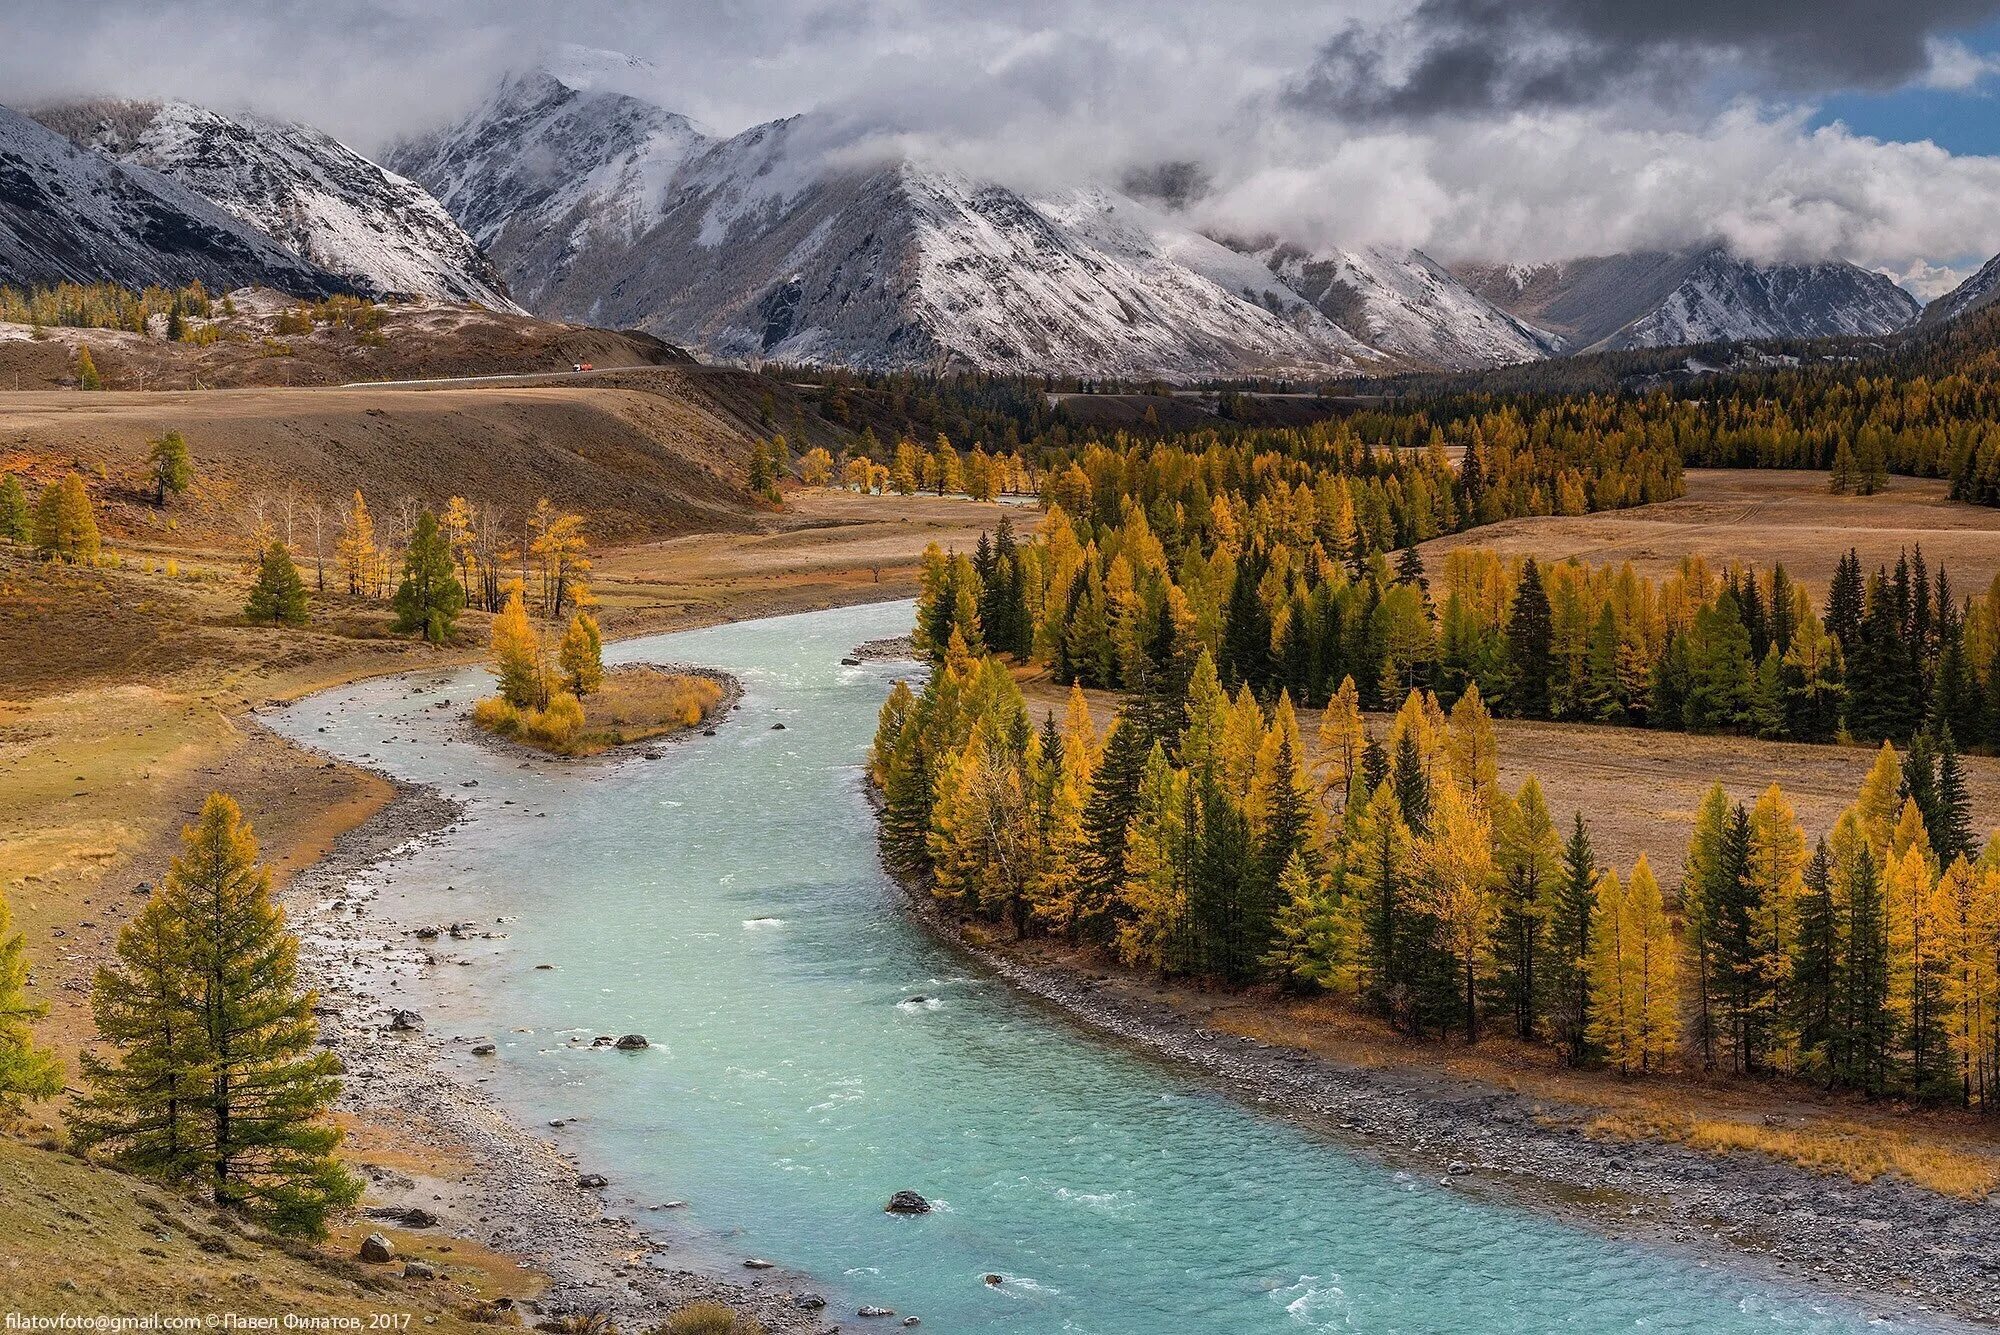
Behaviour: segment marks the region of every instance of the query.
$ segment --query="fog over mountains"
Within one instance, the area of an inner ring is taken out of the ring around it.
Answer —
[[[1976,310],[2000,290],[2000,265],[1990,265],[1925,311],[1887,276],[1838,260],[1759,263],[1716,244],[1534,264],[1438,262],[1410,248],[1306,246],[1279,234],[1244,237],[1198,228],[1187,205],[1201,184],[1169,171],[1023,188],[866,134],[827,113],[800,114],[717,136],[645,90],[660,82],[644,61],[570,47],[504,79],[464,118],[399,143],[380,166],[313,127],[183,102],[81,101],[34,109],[35,121],[0,108],[0,179],[31,183],[0,195],[0,282],[99,277],[124,282],[262,283],[304,293],[342,288],[466,301],[614,327],[637,327],[719,358],[815,362],[871,369],[941,369],[1181,379],[1470,369],[1582,352],[1760,338],[1882,334]]]

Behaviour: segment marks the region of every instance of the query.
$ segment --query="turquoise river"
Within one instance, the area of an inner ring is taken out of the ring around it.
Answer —
[[[607,658],[708,664],[738,675],[746,697],[715,735],[666,745],[661,759],[528,765],[463,739],[455,718],[488,681],[476,669],[368,682],[317,695],[273,717],[279,731],[337,755],[471,799],[470,820],[387,871],[382,907],[403,922],[508,919],[504,939],[453,946],[476,961],[420,997],[435,1035],[492,1035],[498,1058],[446,1055],[530,1126],[574,1116],[563,1143],[612,1180],[612,1203],[687,1200],[672,1216],[675,1262],[703,1261],[725,1275],[744,1257],[763,1256],[806,1273],[836,1304],[885,1303],[939,1331],[1228,1332],[1844,1331],[1884,1327],[1841,1303],[1464,1196],[1388,1168],[1312,1131],[1250,1109],[1154,1060],[1093,1038],[972,969],[907,919],[879,863],[859,769],[886,689],[909,664],[840,665],[851,646],[908,629],[909,603],[771,619],[621,643]],[[578,1047],[577,1036],[644,1032],[655,1046],[637,1055]],[[897,1188],[916,1188],[939,1205],[928,1217],[889,1217],[881,1206]]]

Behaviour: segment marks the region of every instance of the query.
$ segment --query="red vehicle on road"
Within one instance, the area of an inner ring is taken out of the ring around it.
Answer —
[[[594,370],[593,364],[588,362],[573,363],[573,372],[585,372]]]

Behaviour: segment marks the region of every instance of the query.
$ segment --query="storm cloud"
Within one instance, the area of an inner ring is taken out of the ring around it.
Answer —
[[[1816,99],[1839,92],[1922,86],[1982,98],[1996,63],[1963,39],[2000,12],[2000,0],[1695,0],[1644,4],[1603,0],[1268,0],[1248,5],[1192,0],[628,0],[274,0],[9,0],[0,55],[0,102],[19,106],[73,96],[183,97],[225,109],[247,107],[316,124],[371,154],[470,110],[505,72],[532,64],[557,41],[615,50],[644,60],[620,86],[726,135],[772,117],[811,112],[821,135],[861,152],[911,154],[1036,190],[1080,182],[1128,183],[1156,203],[1221,232],[1284,235],[1306,245],[1412,245],[1443,258],[1539,259],[1722,239],[1753,256],[1846,257],[1932,287],[2000,248],[2000,161],[1815,124]]]
[[[1661,104],[1738,91],[1799,95],[1858,89],[1883,90],[1908,84],[1965,54],[1950,35],[2000,14],[2000,0],[1677,0],[1673,3],[1632,3],[1628,0],[1423,0],[1412,10],[1386,19],[1348,23],[1322,46],[1311,68],[1286,95],[1291,105],[1350,120],[1504,113],[1637,100]]]

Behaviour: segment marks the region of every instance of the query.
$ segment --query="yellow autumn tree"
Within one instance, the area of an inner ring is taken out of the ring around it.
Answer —
[[[832,455],[824,447],[814,447],[800,457],[800,468],[801,480],[808,487],[824,487],[831,481],[833,469]]]
[[[528,616],[519,580],[510,583],[505,604],[492,623],[491,646],[501,699],[518,709],[544,709],[549,704],[549,685],[542,636]]]
[[[1320,786],[1323,798],[1337,791],[1344,802],[1369,740],[1354,678],[1345,676],[1324,710],[1318,735]]]
[[[1478,1039],[1478,981],[1491,938],[1495,909],[1493,890],[1495,872],[1491,823],[1468,787],[1454,780],[1434,785],[1426,832],[1417,839],[1414,851],[1416,903],[1436,924],[1439,946],[1453,958],[1461,984],[1463,1029],[1469,1042]]]
[[[351,596],[373,595],[376,591],[380,563],[380,554],[376,545],[374,524],[362,492],[357,489],[344,513],[340,536],[336,545],[336,557],[345,576]]]
[[[1155,742],[1142,773],[1134,816],[1127,832],[1126,879],[1120,896],[1125,908],[1116,945],[1122,962],[1163,971],[1173,966],[1176,939],[1186,920],[1192,850],[1187,843],[1187,775],[1168,762],[1163,747]]]
[[[1469,685],[1450,712],[1447,730],[1447,750],[1453,774],[1467,787],[1485,810],[1491,813],[1497,792],[1498,744],[1494,726],[1475,683]]]

